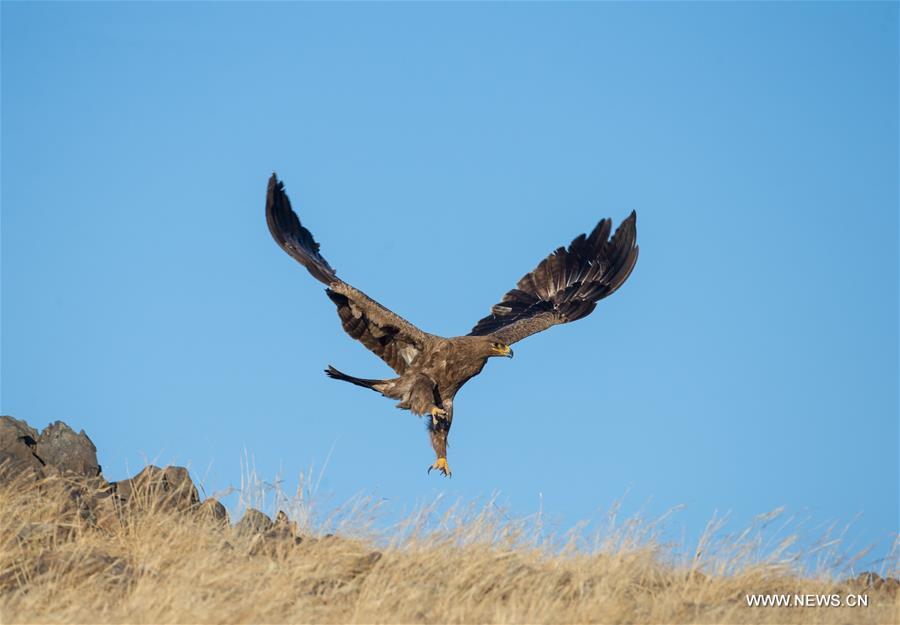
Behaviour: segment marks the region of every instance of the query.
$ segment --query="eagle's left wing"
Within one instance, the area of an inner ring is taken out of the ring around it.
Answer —
[[[611,294],[623,284],[630,274],[637,260],[639,248],[636,243],[636,214],[634,210],[622,223],[610,239],[612,221],[608,219],[601,220],[589,235],[582,234],[575,238],[569,246],[556,249],[531,272],[519,280],[516,288],[506,293],[500,303],[492,306],[492,313],[479,321],[469,334],[477,336],[490,335],[509,345],[555,325],[580,319],[591,313],[599,300]]]

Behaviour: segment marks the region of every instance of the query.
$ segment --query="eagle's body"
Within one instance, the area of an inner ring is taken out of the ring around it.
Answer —
[[[419,415],[430,415],[428,427],[437,460],[432,466],[446,475],[450,474],[446,459],[446,443],[453,416],[453,401],[456,394],[467,381],[481,372],[490,356],[512,356],[511,344],[551,326],[576,320],[588,315],[600,300],[615,291],[629,276],[639,255],[636,240],[636,216],[633,211],[610,238],[611,220],[602,220],[590,234],[577,237],[568,248],[560,247],[528,274],[492,308],[492,313],[478,322],[469,335],[448,338],[426,333],[340,279],[319,252],[319,246],[292,210],[282,184],[273,173],[269,181],[266,210],[267,223],[276,242],[320,281],[327,285],[326,293],[336,305],[344,330],[383,360],[397,373],[397,377],[385,379],[363,379],[344,374],[330,366],[325,372],[331,377],[371,389],[398,401],[398,406]]]

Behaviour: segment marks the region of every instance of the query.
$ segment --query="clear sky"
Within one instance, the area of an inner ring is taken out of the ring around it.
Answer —
[[[240,484],[242,453],[253,455],[260,476],[293,482],[301,471],[326,465],[319,492],[338,503],[357,493],[375,495],[393,516],[442,494],[467,501],[495,494],[518,516],[542,510],[562,526],[601,515],[617,498],[651,516],[684,503],[675,523],[690,540],[714,513],[731,511],[733,528],[779,505],[815,525],[852,522],[853,547],[889,541],[898,524],[898,4],[344,4],[2,3],[2,411],[41,427],[58,418],[90,433],[110,480],[132,474],[145,462],[189,464],[209,495]],[[388,367],[344,334],[322,287],[272,242],[264,221],[265,184],[273,170],[284,179],[294,205],[340,275],[430,333],[464,335],[498,298],[550,251],[610,215],[617,222],[636,209],[641,257],[628,283],[588,318],[517,343],[515,360],[493,360],[457,397],[450,452],[453,480],[425,474],[433,456],[423,424],[378,395],[325,377],[327,363],[361,377],[387,376]]]

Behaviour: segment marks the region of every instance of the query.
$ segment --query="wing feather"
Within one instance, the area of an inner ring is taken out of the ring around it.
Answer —
[[[336,273],[319,252],[320,246],[314,239],[310,231],[303,227],[296,213],[292,210],[290,202],[284,190],[284,183],[277,180],[277,176],[273,173],[268,182],[266,209],[266,219],[271,234],[282,249],[307,268],[314,277],[327,285],[337,280]]]
[[[378,356],[399,374],[403,374],[421,352],[425,350],[434,338],[354,287],[339,279],[333,269],[319,252],[320,247],[309,230],[304,227],[295,213],[285,192],[283,183],[273,174],[268,183],[266,210],[267,223],[272,236],[282,249],[299,262],[316,278],[327,285],[326,293],[335,304],[345,332]]]
[[[575,238],[569,246],[557,248],[531,272],[520,279],[516,287],[505,294],[500,303],[492,307],[491,314],[480,320],[469,334],[478,336],[491,335],[509,344],[558,324],[574,321],[590,315],[599,300],[615,292],[629,276],[637,260],[639,249],[636,243],[636,214],[634,210],[616,230],[611,239],[612,220],[608,219],[601,220],[589,235],[582,234]]]

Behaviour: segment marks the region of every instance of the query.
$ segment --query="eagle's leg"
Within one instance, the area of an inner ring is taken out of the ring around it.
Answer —
[[[452,473],[447,462],[447,439],[452,422],[452,412],[434,405],[431,410],[431,417],[428,423],[428,429],[434,451],[437,457],[435,462],[428,470],[429,474],[434,469],[438,470],[445,476],[451,477]]]

